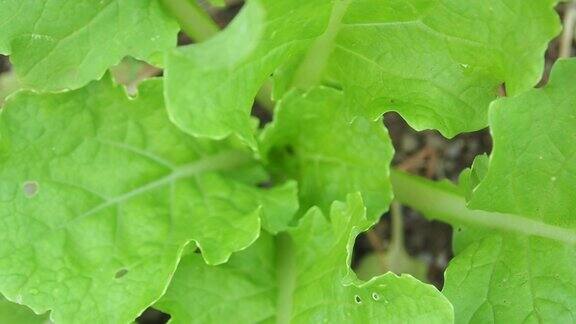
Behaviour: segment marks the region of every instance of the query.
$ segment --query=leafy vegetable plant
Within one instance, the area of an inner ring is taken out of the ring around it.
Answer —
[[[287,323],[466,323],[575,322],[576,311],[576,60],[557,61],[546,86],[534,90],[544,70],[544,50],[561,29],[553,0],[389,0],[248,0],[227,28],[220,30],[201,5],[192,0],[0,0],[0,53],[9,55],[14,69],[9,89],[20,88],[5,99],[0,116],[0,323],[130,323],[150,306],[169,314],[174,323],[266,322]],[[385,273],[364,282],[350,268],[355,237],[371,228],[388,209],[393,200],[454,226],[454,257],[448,266],[442,291],[407,274]],[[394,150],[381,115],[396,110],[415,130],[434,129],[447,137],[489,126],[495,147],[489,156],[480,154],[456,184],[410,175],[391,167]],[[154,64],[162,74],[140,82],[136,94],[128,93],[107,70],[128,56]],[[250,115],[255,99],[274,114],[267,125]],[[195,43],[176,47],[180,29]]]

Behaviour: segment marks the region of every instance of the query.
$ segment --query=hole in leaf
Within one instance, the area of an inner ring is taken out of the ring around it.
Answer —
[[[158,310],[154,309],[150,307],[145,311],[136,319],[135,323],[140,324],[164,324],[168,323],[170,319],[170,315],[164,313]]]
[[[357,304],[361,304],[362,302],[362,300],[360,296],[359,295],[355,295],[355,301]]]
[[[39,188],[39,184],[35,181],[26,181],[23,185],[23,191],[27,198],[31,198],[35,196],[38,192]]]
[[[128,270],[126,269],[122,269],[118,271],[117,271],[114,278],[119,279],[125,276],[128,272]]]
[[[506,97],[507,95],[506,85],[507,84],[503,83],[498,86],[497,91],[498,97]]]

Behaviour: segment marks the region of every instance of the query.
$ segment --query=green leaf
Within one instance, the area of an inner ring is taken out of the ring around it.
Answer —
[[[445,298],[432,286],[424,284],[408,275],[397,276],[391,272],[367,282],[358,281],[349,267],[354,241],[357,234],[367,229],[371,222],[365,218],[364,207],[359,195],[349,195],[347,203],[334,202],[329,219],[317,208],[313,208],[302,218],[298,227],[276,237],[262,236],[252,247],[233,256],[227,264],[214,267],[204,264],[197,255],[190,255],[185,258],[166,294],[156,306],[170,314],[174,323],[235,321],[241,323],[271,322],[284,323],[348,322],[355,323],[379,322],[386,323],[447,323],[453,321],[453,309]]]
[[[530,322],[572,322],[576,316],[576,228],[574,190],[576,186],[576,130],[574,126],[576,119],[576,60],[557,61],[548,84],[544,89],[535,89],[514,98],[505,98],[494,103],[490,110],[490,123],[494,141],[494,148],[485,174],[472,193],[469,204],[471,208],[523,216],[506,224],[511,228],[516,228],[516,232],[498,231],[476,226],[467,226],[455,234],[455,251],[457,255],[447,270],[445,294],[454,303],[457,322],[495,322],[499,323]],[[532,234],[538,230],[546,236]]]
[[[489,158],[485,153],[480,155],[476,156],[471,167],[466,169],[462,171],[458,179],[458,186],[462,193],[465,197],[468,202],[471,198],[475,189],[485,176],[488,170]]]
[[[14,303],[8,301],[0,295],[0,318],[3,323],[26,324],[33,324],[50,323],[47,315],[37,315],[30,309],[24,306]]]
[[[308,92],[295,91],[285,96],[275,110],[274,122],[267,127],[262,136],[262,154],[268,155],[272,166],[278,175],[287,176],[297,180],[299,184],[299,189],[303,210],[315,205],[319,206],[325,211],[329,211],[331,203],[336,200],[344,200],[349,193],[360,192],[366,203],[368,218],[377,219],[387,210],[392,198],[392,193],[389,178],[390,165],[393,154],[393,148],[387,133],[380,118],[374,121],[359,117],[350,122],[342,113],[346,104],[343,92],[322,86]]]
[[[207,263],[214,264],[225,262],[233,252],[246,248],[259,237],[261,224],[277,230],[290,220],[297,208],[295,183],[289,183],[280,188],[262,189],[255,185],[267,177],[248,151],[231,142],[201,141],[188,136],[169,122],[163,105],[161,80],[151,80],[142,84],[138,97],[129,99],[120,86],[113,86],[107,78],[79,90],[65,93],[40,95],[23,91],[10,98],[0,116],[0,215],[3,230],[0,234],[0,291],[10,300],[25,304],[39,314],[52,309],[52,318],[59,323],[129,322],[162,295],[175,269],[185,244],[194,241]]]
[[[486,126],[488,105],[496,98],[499,85],[505,83],[508,94],[515,95],[534,86],[541,76],[544,62],[543,55],[548,43],[561,30],[555,10],[556,0],[525,1],[518,0],[461,1],[457,0],[394,0],[383,3],[379,0],[325,0],[305,1],[283,0],[252,0],[227,30],[209,42],[179,50],[169,55],[167,66],[167,97],[172,119],[183,129],[192,134],[217,138],[235,134],[253,145],[248,119],[250,108],[260,86],[273,74],[277,87],[272,91],[277,100],[294,86],[307,89],[320,83],[340,86],[354,104],[346,106],[350,119],[359,115],[374,118],[387,111],[397,111],[416,129],[435,128],[449,138],[461,132],[476,130]]]
[[[283,61],[303,51],[323,29],[329,8],[329,3],[324,0],[255,0],[248,2],[233,22],[220,34],[203,43],[186,46],[173,51],[167,55],[165,76],[167,106],[172,120],[185,131],[193,135],[221,139],[233,134],[237,135],[251,146],[256,147],[250,120],[250,110],[254,99],[260,87]],[[314,19],[309,18],[313,11]]]
[[[451,137],[461,132],[476,130],[486,126],[487,122],[486,114],[489,103],[496,98],[498,85],[505,82],[508,95],[514,95],[533,87],[540,79],[544,64],[543,56],[549,41],[561,30],[554,7],[556,0],[529,1],[519,0],[499,0],[477,1],[443,0],[430,1],[414,0],[392,0],[383,6],[379,0],[352,1],[343,19],[328,69],[330,79],[341,84],[357,102],[350,114],[356,115],[361,111],[369,116],[377,116],[386,111],[398,111],[412,127],[418,130],[429,128],[438,129],[444,136]]]
[[[491,108],[490,123],[494,144],[487,173],[475,191],[470,203],[471,208],[512,212],[557,225],[576,225],[576,219],[568,216],[567,212],[576,210],[576,201],[572,192],[576,181],[573,175],[576,174],[576,147],[573,143],[576,139],[576,118],[575,97],[576,60],[562,60],[557,62],[552,72],[549,83],[544,89],[533,90],[515,98],[506,98],[495,102]]]
[[[46,91],[54,91],[79,88],[92,80],[101,78],[107,68],[118,63],[125,56],[132,56],[159,65],[161,52],[176,45],[176,37],[179,27],[162,9],[158,1],[150,0],[2,0],[0,6],[0,54],[11,54],[11,60],[20,79],[26,87]]]

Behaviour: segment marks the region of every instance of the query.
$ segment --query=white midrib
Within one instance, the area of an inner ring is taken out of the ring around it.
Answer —
[[[447,190],[440,189],[428,182],[428,180],[413,176],[397,171],[392,171],[391,178],[395,198],[403,204],[425,213],[428,217],[446,222],[453,225],[457,224],[479,226],[506,232],[541,237],[571,245],[576,245],[576,231],[558,226],[553,225],[519,215],[468,209],[464,198]]]
[[[331,13],[326,30],[313,43],[308,50],[302,62],[296,71],[293,81],[293,86],[304,89],[309,88],[319,83],[322,77],[322,74],[327,64],[329,58],[334,48],[334,43],[339,31],[341,27],[342,20],[347,10],[351,0],[334,0],[334,4]]]
[[[115,197],[109,199],[85,212],[74,219],[75,221],[93,214],[112,206],[123,202],[144,193],[174,182],[181,179],[186,178],[205,172],[230,170],[239,166],[247,163],[252,159],[249,154],[242,152],[229,150],[210,156],[202,158],[196,161],[176,168],[170,173],[163,177]]]
[[[351,0],[334,0],[334,3],[325,32],[319,36],[310,47],[296,71],[293,79],[292,86],[299,88],[306,89],[318,84],[321,78],[329,57],[335,47],[334,42],[340,29],[343,18],[347,10]],[[289,324],[292,320],[294,291],[296,287],[296,273],[292,238],[286,233],[278,233],[276,240],[277,272],[277,280],[278,288],[276,320],[276,324]]]
[[[321,78],[329,57],[334,47],[334,42],[339,30],[341,26],[341,22],[347,10],[351,0],[335,0],[327,27],[324,33],[320,35],[308,50],[302,62],[296,72],[293,81],[293,86],[305,89],[318,84]],[[288,233],[279,233],[276,238],[277,272],[278,296],[277,295],[276,320],[276,324],[287,324],[292,323],[294,291],[296,287],[296,272],[293,245],[292,239]]]

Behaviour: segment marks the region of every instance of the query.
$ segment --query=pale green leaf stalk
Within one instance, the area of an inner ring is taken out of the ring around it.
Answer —
[[[302,52],[324,28],[330,7],[324,0],[299,0],[295,1],[257,0],[248,2],[239,14],[225,30],[207,41],[176,49],[167,55],[165,79],[167,107],[172,121],[182,129],[192,135],[220,139],[236,135],[253,148],[257,148],[249,116],[254,99],[260,88],[279,65],[288,58]],[[315,12],[315,19],[309,19],[310,12]]]
[[[361,258],[356,269],[356,273],[360,279],[368,280],[375,276],[385,273],[389,271],[396,273],[406,273],[411,275],[420,280],[427,281],[428,264],[417,258],[409,255],[405,248],[403,217],[401,207],[397,202],[393,202],[390,209],[391,227],[390,241],[386,248],[381,250],[377,249],[374,252],[368,253]]]
[[[200,5],[194,0],[160,0],[166,8],[178,21],[183,31],[195,41],[205,41],[219,32],[220,28],[207,13],[203,11]]]
[[[20,92],[9,99],[0,116],[0,216],[3,226],[0,236],[0,292],[11,301],[27,305],[37,313],[51,311],[51,319],[58,323],[128,323],[163,294],[175,270],[183,249],[188,243],[196,245],[207,263],[216,264],[226,262],[232,253],[246,248],[260,236],[261,226],[273,232],[285,228],[298,208],[295,183],[268,189],[258,188],[257,183],[267,178],[250,152],[233,143],[197,140],[180,131],[170,123],[164,110],[160,79],[143,82],[136,99],[129,99],[121,87],[115,86],[107,78],[77,91],[48,95]]]
[[[455,306],[456,323],[573,322],[576,317],[576,228],[574,190],[576,186],[576,142],[576,101],[575,92],[576,60],[557,61],[548,85],[542,89],[532,90],[516,97],[498,100],[490,108],[490,121],[494,142],[494,148],[489,160],[481,158],[475,162],[473,170],[465,172],[461,178],[464,194],[449,186],[429,183],[398,173],[392,175],[396,198],[432,217],[446,221],[455,226],[454,249],[456,256],[450,263],[445,275],[446,281],[443,292]],[[467,205],[461,196],[467,193],[471,197]]]
[[[208,2],[209,3],[214,6],[219,7],[224,7],[226,5],[226,1],[224,0],[207,0]]]
[[[447,281],[445,292],[457,308],[457,317],[460,322],[475,321],[513,322],[524,321],[557,322],[572,322],[576,317],[576,242],[568,239],[576,237],[576,202],[574,194],[576,186],[576,92],[576,60],[560,60],[555,65],[548,85],[543,89],[530,91],[515,98],[506,98],[493,103],[490,110],[490,123],[494,144],[487,171],[473,191],[469,204],[470,208],[522,215],[526,218],[559,229],[552,232],[551,238],[489,231],[483,228],[472,227],[456,233],[455,242],[459,254],[452,262],[446,273]],[[485,264],[476,268],[470,264]]]
[[[311,208],[301,220],[298,226],[276,237],[263,236],[250,248],[233,256],[229,263],[214,267],[207,266],[197,255],[190,255],[185,258],[166,294],[156,306],[172,315],[172,323],[185,323],[198,322],[215,323],[231,321],[241,323],[413,323],[451,323],[453,319],[453,309],[449,302],[432,286],[422,283],[408,275],[398,276],[390,272],[366,282],[358,281],[349,266],[355,237],[370,226],[372,222],[366,218],[360,195],[349,195],[347,203],[335,202],[332,206],[330,215],[326,216],[317,208]]]

